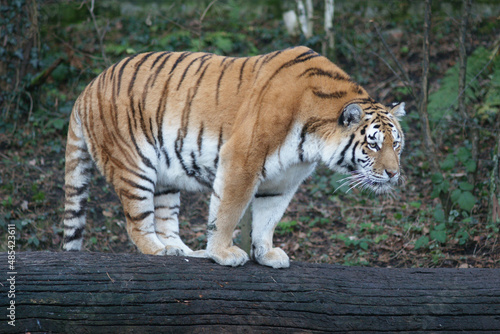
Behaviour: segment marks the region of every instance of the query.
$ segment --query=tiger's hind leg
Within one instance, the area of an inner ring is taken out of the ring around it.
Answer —
[[[83,136],[81,126],[74,113],[72,113],[68,131],[68,137],[65,156],[65,208],[63,225],[64,227],[64,240],[63,249],[71,251],[76,251],[81,250],[86,216],[86,209],[91,171],[93,163]]]
[[[119,176],[116,174],[114,178],[108,177],[108,180],[113,184],[122,204],[127,223],[126,228],[129,236],[132,241],[143,254],[160,255],[167,255],[167,250],[156,234],[155,225],[155,211],[154,198],[156,178],[151,174],[147,175],[144,171],[135,171],[131,173],[124,173]]]
[[[164,190],[162,191],[157,191],[154,195],[154,209],[155,229],[157,237],[165,247],[166,251],[166,255],[188,256],[194,253],[181,239],[179,233],[179,226],[178,217],[180,205],[180,191]]]

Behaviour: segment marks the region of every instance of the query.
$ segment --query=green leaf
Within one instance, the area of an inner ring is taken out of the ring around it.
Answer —
[[[419,209],[420,208],[422,203],[419,201],[413,201],[409,203],[409,205],[417,209]]]
[[[468,172],[472,173],[476,171],[476,162],[472,160],[470,160],[464,163],[464,164],[466,168],[467,172]]]
[[[465,147],[461,147],[457,152],[457,158],[463,163],[465,163],[470,160],[471,156],[471,153],[469,149]]]
[[[448,180],[444,180],[442,183],[442,192],[447,193],[449,191],[449,187],[450,183]]]
[[[444,212],[442,209],[438,208],[434,210],[434,217],[437,222],[444,222],[445,217]]]
[[[459,229],[461,230],[458,230],[455,236],[459,241],[459,244],[462,245],[463,245],[468,241],[469,237],[469,233],[464,229]]]
[[[452,191],[451,195],[451,199],[453,203],[457,203],[459,198],[462,193],[463,192],[459,189],[456,189]]]
[[[443,160],[440,164],[441,169],[445,170],[451,170],[452,168],[456,166],[456,160],[454,156],[450,154],[449,154],[444,161]]]
[[[447,238],[446,231],[444,230],[434,230],[430,232],[430,237],[434,240],[435,240],[441,243],[445,243]]]
[[[470,212],[475,204],[476,200],[476,199],[472,193],[468,191],[464,191],[460,196],[457,201],[458,205],[464,210]]]
[[[460,189],[466,191],[472,191],[474,188],[475,187],[471,184],[467,182],[460,182],[459,185]]]
[[[362,241],[359,243],[359,247],[363,249],[364,250],[368,250],[369,245],[368,244],[366,241]]]
[[[438,225],[434,228],[434,230],[439,231],[444,231],[446,228],[446,224],[444,223],[442,223]]]
[[[434,184],[438,184],[442,182],[443,182],[443,177],[441,173],[436,173],[431,176],[431,180]]]
[[[429,243],[429,237],[425,236],[421,236],[415,243],[415,249],[420,249],[418,248],[426,247]]]

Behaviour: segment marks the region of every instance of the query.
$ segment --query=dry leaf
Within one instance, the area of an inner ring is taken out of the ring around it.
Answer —
[[[113,213],[109,211],[105,210],[103,210],[102,213],[105,217],[109,217],[107,218],[113,217]]]

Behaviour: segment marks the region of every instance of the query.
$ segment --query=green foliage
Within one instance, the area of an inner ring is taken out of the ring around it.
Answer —
[[[276,233],[280,235],[289,234],[287,233],[292,233],[296,230],[298,222],[296,221],[281,221],[277,226],[275,232]]]
[[[448,69],[441,81],[439,89],[429,95],[428,111],[432,122],[438,122],[452,110],[456,107],[458,101],[459,87],[459,63]],[[491,56],[491,52],[483,47],[478,47],[468,58],[467,63],[466,80],[467,86],[464,93],[466,104],[476,101],[481,94],[481,89],[479,82],[475,77],[484,67],[489,61]],[[497,103],[498,97],[492,97],[493,103]]]
[[[495,59],[492,63],[492,69],[491,73],[489,77],[490,81],[489,85],[484,87],[485,91],[486,91],[484,99],[482,103],[478,105],[477,112],[476,116],[481,123],[492,122],[498,114],[500,110],[500,58],[497,54]]]
[[[444,174],[438,173],[433,174],[431,177],[433,188],[431,195],[432,198],[437,198],[441,195],[447,196],[451,193],[450,199],[452,204],[451,208],[456,206],[465,211],[464,216],[469,216],[477,200],[473,194],[474,185],[468,183],[465,174],[457,180],[453,179],[451,171],[455,170],[462,169],[467,173],[474,173],[476,170],[476,163],[472,158],[471,150],[467,146],[462,146],[455,151],[449,153],[440,164],[440,166]],[[454,181],[452,185],[450,179]]]

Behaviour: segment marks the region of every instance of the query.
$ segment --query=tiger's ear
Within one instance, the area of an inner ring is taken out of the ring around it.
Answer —
[[[346,127],[360,122],[363,111],[360,105],[353,103],[345,107],[343,111],[338,120],[338,124]]]
[[[399,103],[394,103],[390,111],[390,112],[398,121],[401,120],[402,117],[406,115],[405,109],[405,103],[403,102]]]

